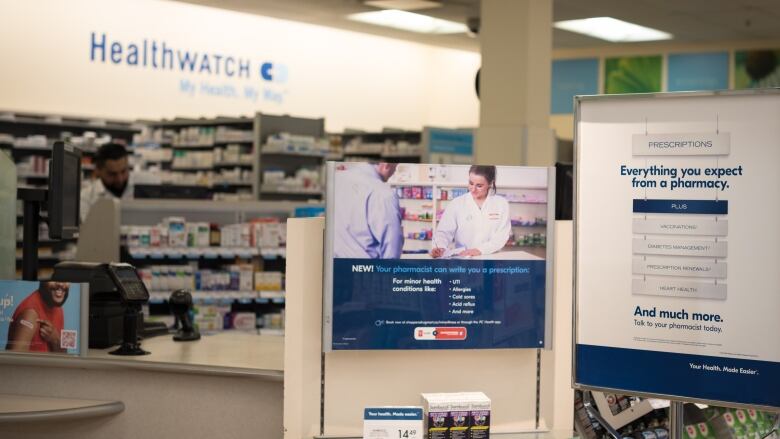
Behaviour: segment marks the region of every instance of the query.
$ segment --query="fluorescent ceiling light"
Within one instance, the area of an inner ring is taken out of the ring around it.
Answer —
[[[441,2],[426,0],[366,0],[364,4],[378,8],[385,9],[391,9],[406,10],[406,11],[437,8],[443,6]]]
[[[352,14],[347,16],[348,19],[355,21],[420,33],[441,34],[466,33],[468,29],[464,24],[436,18],[421,14],[398,10],[383,10],[379,11]]]
[[[572,20],[555,22],[554,27],[560,29],[583,34],[593,37],[613,42],[632,42],[649,41],[666,40],[674,38],[671,34],[661,31],[616,19],[609,17],[596,17],[584,19]]]

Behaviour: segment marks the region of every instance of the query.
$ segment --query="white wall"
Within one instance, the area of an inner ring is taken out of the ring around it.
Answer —
[[[384,126],[418,129],[425,125],[456,126],[477,126],[479,107],[472,82],[480,61],[479,54],[424,45],[312,25],[162,0],[71,0],[66,2],[51,0],[12,1],[1,2],[3,24],[0,28],[0,109],[134,119],[183,116],[187,117],[249,114],[259,110],[268,113],[326,118],[326,128],[332,132],[348,127],[376,130]],[[227,77],[223,62],[218,75],[212,57],[211,74],[179,71],[176,49],[250,60],[250,78]],[[130,43],[142,46],[145,38],[150,52],[152,41],[173,48],[173,69],[152,68],[150,58],[146,67],[126,63]],[[216,96],[203,92],[202,86],[234,88],[237,97]],[[99,43],[106,34],[105,62],[100,62],[101,49],[95,50],[96,60],[91,60],[93,31]],[[264,81],[259,72],[262,62],[273,62],[274,81]],[[121,63],[111,62],[111,42],[122,44]],[[180,90],[182,81],[189,81],[196,87],[193,96]],[[256,99],[243,97],[245,87],[260,94]],[[285,67],[288,74],[286,80],[279,81]]]

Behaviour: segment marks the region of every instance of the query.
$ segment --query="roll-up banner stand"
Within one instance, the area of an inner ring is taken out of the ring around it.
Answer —
[[[552,263],[555,180],[554,168],[530,167],[402,164],[337,163],[328,162],[323,343],[323,350],[470,349],[550,348]]]
[[[573,387],[715,405],[780,410],[780,165],[780,89],[747,91],[575,97],[576,196],[575,201],[575,278]]]

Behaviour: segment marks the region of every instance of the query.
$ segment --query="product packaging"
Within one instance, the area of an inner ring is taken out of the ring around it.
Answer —
[[[254,273],[254,289],[257,291],[277,291],[282,289],[282,272],[264,272],[258,271]]]
[[[469,435],[471,402],[465,395],[461,395],[461,397],[453,398],[450,403],[450,408],[448,418],[451,423],[449,430],[448,439],[468,439]]]
[[[428,439],[489,439],[490,423],[491,401],[483,392],[461,392],[459,393],[430,393],[422,394],[423,405],[426,413],[426,431]]]
[[[174,247],[187,247],[187,237],[186,222],[184,218],[180,217],[169,217],[164,220],[164,224],[167,225],[169,246]]]
[[[152,226],[149,231],[149,245],[152,247],[161,247],[161,226]]]
[[[490,430],[491,406],[491,401],[483,392],[473,392],[464,394],[469,401],[469,439],[488,439]]]
[[[252,240],[252,232],[250,224],[246,223],[241,223],[243,224],[238,224],[239,230],[239,240],[237,244],[238,247],[242,247],[247,248],[251,246]]]
[[[196,247],[209,247],[210,243],[210,227],[209,223],[205,222],[198,222],[197,225],[197,232]]]
[[[425,415],[425,430],[427,439],[448,439],[448,430],[452,423],[449,417],[450,407],[450,403],[445,394],[428,394],[424,393],[422,396],[423,407]]]
[[[198,235],[198,227],[197,223],[191,223],[187,222],[189,223],[185,223],[185,228],[187,236],[187,242],[186,247],[197,247]]]
[[[286,220],[279,223],[278,222],[279,232],[279,246],[286,246],[286,235],[287,229]]]
[[[253,267],[250,265],[242,265],[238,267],[239,271],[239,290],[244,291],[252,291],[254,288]]]
[[[209,242],[211,246],[219,246],[221,243],[221,232],[219,226],[214,223],[210,223],[210,237]]]
[[[200,331],[216,331],[224,329],[224,322],[223,320],[224,316],[223,311],[220,307],[211,305],[195,305],[195,315],[194,322]]]
[[[232,325],[233,329],[243,331],[255,331],[256,317],[253,312],[236,312],[232,314]]]
[[[282,229],[281,225],[276,218],[267,218],[263,219],[257,219],[252,221],[252,240],[255,247],[262,248],[277,248],[283,240],[282,235]]]

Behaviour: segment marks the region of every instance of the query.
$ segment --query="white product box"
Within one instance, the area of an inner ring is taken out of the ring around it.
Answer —
[[[174,247],[187,247],[187,237],[186,222],[184,218],[180,217],[170,217],[165,220],[167,225],[169,246]]]
[[[429,439],[447,439],[449,426],[451,425],[451,419],[449,418],[450,408],[450,401],[445,394],[425,393],[422,396],[424,410],[426,414],[425,419],[425,437]]]

